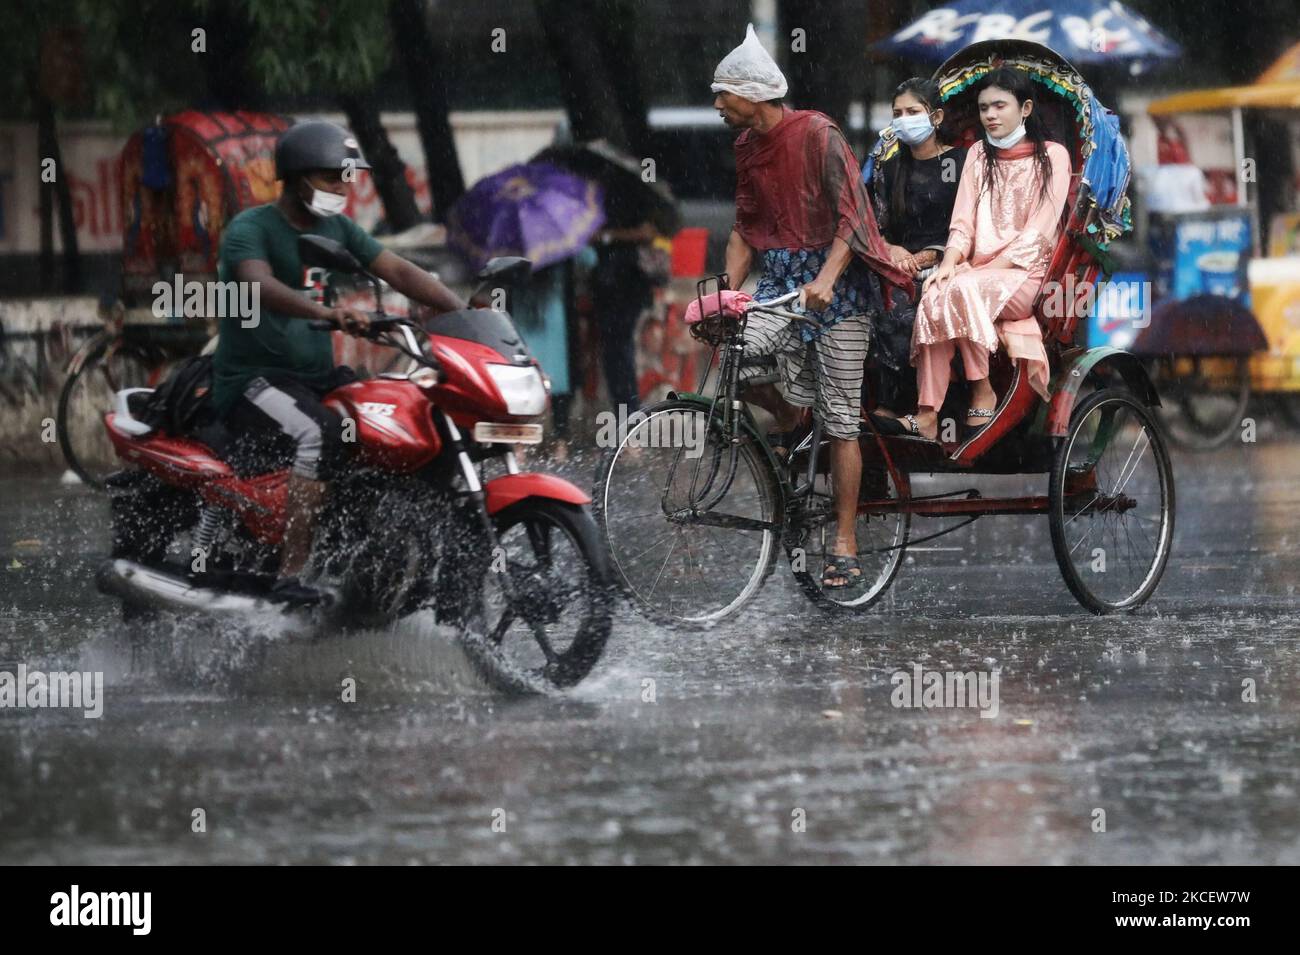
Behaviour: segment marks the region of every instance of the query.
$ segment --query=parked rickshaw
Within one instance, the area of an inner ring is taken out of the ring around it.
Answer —
[[[1290,424],[1300,428],[1300,208],[1296,182],[1256,166],[1261,147],[1245,120],[1249,113],[1277,121],[1272,130],[1287,137],[1271,147],[1291,152],[1291,174],[1300,169],[1300,46],[1296,44],[1252,85],[1186,92],[1156,100],[1147,110],[1160,123],[1195,114],[1218,114],[1230,131],[1234,163],[1226,181],[1236,203],[1215,205],[1206,211],[1151,216],[1146,235],[1153,269],[1143,276],[1154,294],[1149,325],[1138,333],[1130,348],[1151,362],[1157,387],[1166,398],[1167,413],[1162,416],[1173,438],[1189,448],[1208,449],[1242,437],[1252,396],[1265,396]],[[1193,162],[1203,148],[1193,136],[1187,146]]]
[[[252,112],[210,113],[189,110],[161,119],[130,136],[121,154],[124,224],[121,297],[105,296],[99,312],[105,329],[87,340],[70,360],[56,415],[57,437],[67,465],[85,483],[96,487],[118,465],[101,423],[102,411],[121,388],[155,386],[175,360],[199,353],[214,331],[203,316],[182,321],[180,316],[154,317],[150,306],[154,284],[182,275],[185,281],[215,281],[220,240],[225,226],[239,211],[275,199],[279,193],[273,161],[276,138],[290,124],[286,117]],[[138,314],[140,322],[128,322],[128,311]]]
[[[775,454],[738,392],[738,375],[748,312],[732,316],[707,303],[728,280],[721,274],[696,288],[705,320],[696,325],[720,361],[711,393],[676,393],[649,408],[605,457],[592,495],[620,582],[639,613],[669,626],[704,627],[734,614],[755,596],[784,547],[794,575],[809,599],[833,612],[866,610],[883,596],[904,560],[912,516],[967,518],[1001,514],[1046,514],[1053,548],[1066,584],[1082,605],[1097,613],[1137,610],[1155,591],[1169,556],[1174,524],[1174,477],[1164,439],[1151,411],[1160,401],[1140,359],[1113,347],[1084,349],[1075,343],[1082,331],[1076,311],[1043,307],[1053,282],[1092,283],[1107,265],[1107,246],[1131,228],[1126,190],[1129,178],[1128,154],[1115,115],[1104,109],[1072,66],[1049,48],[1021,40],[977,42],[951,58],[936,73],[949,126],[967,143],[979,133],[975,87],[989,71],[1003,65],[1022,70],[1037,84],[1037,109],[1072,157],[1072,184],[1062,218],[1064,228],[1035,308],[1053,373],[1049,402],[1043,402],[1029,385],[1026,363],[994,355],[990,379],[1001,397],[991,424],[967,439],[942,443],[879,434],[864,410],[860,441],[864,462],[857,526],[862,582],[850,588],[822,588],[822,575],[833,541],[828,449],[818,421],[783,461]],[[975,486],[945,493],[913,495],[914,474],[1015,474],[1045,475],[1047,493],[1025,497],[987,497]],[[791,319],[800,317],[784,305],[795,293],[753,307]],[[939,417],[957,417],[966,406],[955,393]]]

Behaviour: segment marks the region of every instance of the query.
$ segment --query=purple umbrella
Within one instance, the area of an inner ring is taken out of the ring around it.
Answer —
[[[601,186],[542,162],[511,166],[476,183],[451,209],[448,216],[449,243],[477,269],[494,256],[515,255],[529,258],[536,269],[573,257],[605,222]]]

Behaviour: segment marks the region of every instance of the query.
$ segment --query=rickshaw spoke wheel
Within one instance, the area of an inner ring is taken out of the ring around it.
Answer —
[[[610,550],[615,577],[637,611],[657,623],[690,629],[706,627],[739,611],[755,595],[774,568],[783,503],[777,477],[763,450],[746,436],[736,448],[735,468],[730,467],[730,445],[715,426],[708,430],[706,411],[693,402],[667,401],[645,408],[641,420],[632,419],[614,447],[606,451],[593,491],[594,508],[599,526]]]
[[[93,349],[77,372],[68,377],[62,388],[56,412],[57,437],[66,463],[85,483],[93,487],[101,487],[104,478],[120,466],[103,421],[104,414],[111,409],[117,390],[136,387],[152,387],[155,383],[157,363],[144,349],[106,338],[103,344]]]
[[[1247,411],[1251,396],[1250,362],[1248,356],[1194,358],[1190,372],[1177,373],[1173,362],[1163,362],[1158,386],[1166,401],[1158,417],[1171,441],[1189,450],[1209,450],[1221,446],[1240,433],[1241,422]]]
[[[1150,411],[1128,391],[1107,388],[1088,397],[1074,410],[1069,430],[1057,450],[1049,485],[1049,513],[1053,548],[1067,586],[1082,605],[1098,614],[1137,610],[1153,593],[1166,566],[1172,542],[1174,519],[1174,479],[1164,438]]]
[[[824,572],[831,559],[834,540],[834,518],[829,500],[813,526],[807,526],[787,539],[786,548],[793,574],[806,595],[822,609],[835,613],[853,613],[865,611],[879,601],[892,583],[903,561],[910,530],[910,513],[883,505],[875,509],[870,507],[871,502],[883,502],[911,496],[904,476],[902,493],[884,466],[872,466],[870,454],[865,454],[860,500],[865,504],[856,521],[857,553],[862,575],[860,581],[843,588],[823,587]]]

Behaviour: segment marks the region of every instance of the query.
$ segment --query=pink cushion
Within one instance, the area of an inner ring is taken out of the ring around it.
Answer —
[[[704,314],[700,308],[700,298],[693,299],[687,307],[684,318],[685,324],[696,324],[704,318],[712,316],[720,312],[725,318],[738,319],[754,300],[747,292],[733,290],[722,290],[721,292],[703,296]]]

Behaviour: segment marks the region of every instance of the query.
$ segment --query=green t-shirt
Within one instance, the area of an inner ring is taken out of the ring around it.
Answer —
[[[334,368],[331,334],[310,328],[308,320],[276,313],[261,306],[257,325],[247,328],[239,316],[221,319],[218,344],[213,361],[213,403],[218,414],[226,414],[254,378],[272,373],[293,375],[311,383],[320,383]],[[276,279],[317,301],[322,301],[329,274],[326,269],[304,266],[299,257],[297,245],[299,234],[315,234],[341,242],[367,268],[384,248],[346,215],[319,218],[310,229],[299,232],[274,203],[242,211],[230,221],[222,236],[219,260],[219,279],[223,282],[236,280],[235,265],[246,260],[266,260]]]

